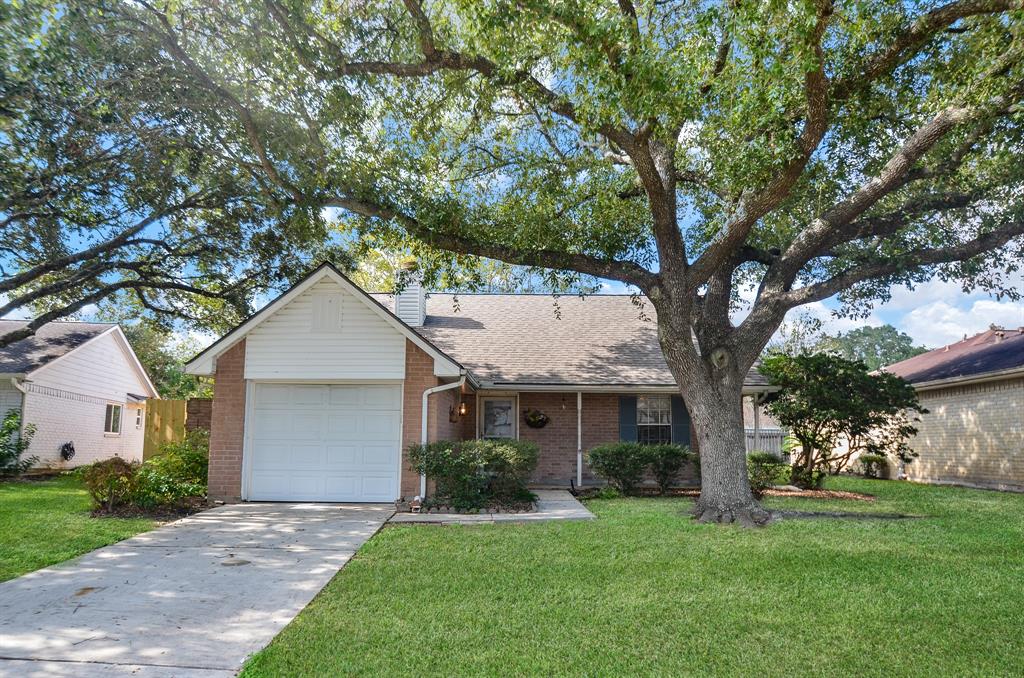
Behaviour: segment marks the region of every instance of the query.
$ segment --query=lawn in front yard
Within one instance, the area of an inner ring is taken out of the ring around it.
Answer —
[[[149,519],[96,518],[90,517],[90,499],[80,480],[72,476],[61,476],[48,480],[40,481],[16,480],[0,482],[0,581],[11,579],[31,571],[63,561],[153,528],[156,523]]]
[[[876,503],[773,498],[766,502],[774,508],[913,514],[924,518],[905,520],[792,519],[757,530],[694,524],[686,515],[691,503],[686,498],[591,500],[596,521],[516,525],[390,527],[377,534],[270,646],[249,661],[243,678],[289,675],[856,675],[983,676],[1024,675],[1024,495],[842,478],[829,486],[878,495]]]

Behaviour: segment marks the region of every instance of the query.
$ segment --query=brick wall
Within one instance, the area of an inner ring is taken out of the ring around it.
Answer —
[[[213,400],[208,398],[194,398],[188,400],[186,404],[186,418],[185,427],[187,431],[191,431],[199,429],[209,430],[211,426]]]
[[[538,465],[530,481],[538,485],[568,486],[571,480],[575,481],[577,460],[577,394],[573,392],[560,393],[519,393],[519,438],[536,442],[540,447]],[[583,475],[583,484],[594,484],[597,480],[586,463],[585,456],[586,451],[599,444],[618,441],[618,396],[607,394],[584,394],[582,401],[582,441],[584,454]],[[526,425],[523,412],[530,409],[537,409],[550,416],[550,421],[543,429],[533,429]]]
[[[1003,489],[1024,489],[1024,378],[919,392],[920,402],[930,413],[921,416],[918,433],[909,443],[920,456],[906,467],[909,479],[926,482],[951,483]]]
[[[209,495],[211,499],[227,501],[239,501],[241,496],[242,454],[244,435],[244,425],[246,386],[244,378],[245,344],[243,340],[218,357],[214,388],[214,397],[211,412],[211,425],[209,479]]]
[[[420,442],[421,430],[422,396],[424,390],[438,384],[438,380],[433,373],[433,359],[413,343],[407,340],[406,347],[405,381],[403,394],[402,467],[402,475],[400,481],[400,491],[402,496],[410,498],[419,494],[419,477],[410,466],[407,459],[406,450],[409,445]],[[434,412],[428,412],[428,438],[433,427],[436,431],[436,404],[431,401],[430,406]]]

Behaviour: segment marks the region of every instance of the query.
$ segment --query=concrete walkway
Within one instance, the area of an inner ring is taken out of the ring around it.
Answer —
[[[393,524],[398,523],[469,524],[513,522],[526,522],[564,520],[590,520],[596,517],[569,492],[564,490],[533,490],[537,497],[537,511],[528,513],[466,514],[430,513],[395,513],[389,521]]]
[[[394,512],[391,505],[272,504],[238,504],[207,511],[88,554],[77,559],[0,584],[0,676],[142,676],[156,678],[208,678],[233,676],[248,656],[265,646],[313,597]]]

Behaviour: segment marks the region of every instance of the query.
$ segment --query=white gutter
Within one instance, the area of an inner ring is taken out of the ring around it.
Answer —
[[[462,387],[466,381],[466,375],[464,372],[460,377],[458,381],[429,388],[423,391],[422,397],[421,414],[421,444],[426,445],[428,441],[428,400],[429,396],[435,393]],[[425,474],[421,474],[420,479],[420,497],[425,499],[426,493],[426,478]]]
[[[576,484],[577,488],[582,487],[582,465],[583,461],[582,444],[582,392],[577,390],[577,465]]]
[[[679,387],[672,385],[584,385],[562,384],[528,384],[480,382],[477,392],[494,391],[506,393],[515,392],[552,392],[561,393],[572,392],[622,394],[679,394]],[[767,385],[762,386],[745,386],[742,390],[742,395],[762,394],[777,391],[778,387]]]

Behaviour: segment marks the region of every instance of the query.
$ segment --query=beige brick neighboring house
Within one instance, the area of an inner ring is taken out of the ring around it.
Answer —
[[[558,487],[595,482],[583,454],[597,444],[622,440],[690,442],[689,417],[662,356],[651,307],[640,311],[629,296],[564,297],[557,300],[545,295],[429,295],[413,281],[396,296],[366,294],[331,265],[323,265],[189,363],[188,373],[215,376],[210,455],[210,495],[222,500],[383,501],[420,494],[431,485],[412,471],[404,451],[415,442],[509,436],[538,442],[541,456],[532,483]],[[769,388],[762,375],[753,369],[744,390],[751,396]],[[550,419],[541,429],[528,426],[524,413],[538,409]]]
[[[911,446],[920,456],[905,467],[909,480],[1020,491],[1024,491],[1024,328],[1005,329],[994,326],[985,332],[885,368],[915,384],[922,405],[930,411],[921,417],[918,434],[911,440]]]
[[[39,328],[34,335],[0,348],[0,417],[12,410],[20,411],[23,426],[30,424],[37,428],[27,453],[38,458],[37,467],[55,469],[71,468],[115,456],[131,460],[142,460],[146,399],[159,396],[131,348],[118,325],[103,323],[52,322]],[[0,335],[23,329],[27,321],[0,320]],[[70,441],[76,453],[69,459],[62,458],[61,448]]]

